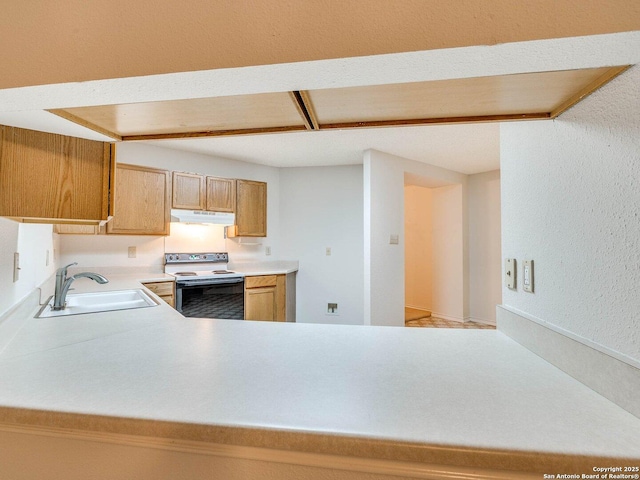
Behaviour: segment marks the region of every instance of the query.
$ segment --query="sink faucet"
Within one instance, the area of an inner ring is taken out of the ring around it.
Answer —
[[[90,272],[82,272],[67,278],[67,269],[72,266],[77,265],[77,262],[74,262],[58,269],[56,272],[56,276],[54,300],[53,306],[50,308],[55,311],[64,310],[66,303],[66,297],[72,282],[79,278],[89,278],[100,284],[108,283],[108,279],[101,275]]]

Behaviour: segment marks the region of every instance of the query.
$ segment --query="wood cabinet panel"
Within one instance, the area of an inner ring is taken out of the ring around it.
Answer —
[[[267,184],[263,182],[259,182],[246,180],[237,180],[236,185],[237,190],[236,217],[236,230],[235,234],[239,236],[266,237],[267,233]]]
[[[20,221],[51,223],[55,222],[95,224],[107,220],[110,211],[109,192],[112,170],[115,160],[115,146],[107,143],[5,126],[0,126],[0,216],[8,216]]]
[[[267,275],[263,276],[253,276],[245,277],[245,319],[250,320],[273,321],[286,321],[286,275]]]
[[[260,287],[245,290],[245,320],[275,321],[277,309],[277,296],[275,287]]]
[[[175,282],[171,281],[164,281],[160,282],[147,282],[143,283],[144,286],[157,295],[164,301],[171,306],[175,308]]]
[[[236,208],[236,180],[234,179],[221,178],[208,176],[206,179],[206,210],[211,211],[234,213]]]
[[[62,224],[56,224],[54,227],[54,232],[60,234],[72,234],[91,235],[95,235],[102,232],[100,230],[105,228],[97,225],[84,225]]]
[[[199,210],[203,210],[205,203],[205,179],[203,175],[180,172],[173,172],[172,201],[172,208],[180,209]]]
[[[262,287],[273,286],[275,287],[277,284],[277,275],[268,275],[266,276],[253,276],[245,277],[245,288],[249,289]]]
[[[107,232],[110,234],[169,235],[171,191],[171,177],[168,171],[132,165],[118,164],[116,169],[115,208],[114,217],[107,225]]]

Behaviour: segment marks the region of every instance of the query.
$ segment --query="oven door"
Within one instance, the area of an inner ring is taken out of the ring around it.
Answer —
[[[213,282],[209,279],[194,279],[176,281],[176,309],[186,317],[199,318],[212,318],[244,320],[244,278],[231,278],[217,279]]]

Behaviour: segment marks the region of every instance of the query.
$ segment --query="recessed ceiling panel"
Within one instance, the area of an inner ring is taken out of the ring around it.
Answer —
[[[92,125],[122,137],[144,135],[154,135],[199,132],[253,129],[295,126],[305,128],[301,117],[288,92],[166,101],[72,108],[55,111],[62,116],[75,117],[89,126]]]
[[[469,118],[527,114],[549,114],[612,70],[606,67],[602,68],[495,76],[412,83],[316,90],[308,91],[309,96],[321,128],[334,124],[348,124],[415,119],[439,119],[469,117]]]

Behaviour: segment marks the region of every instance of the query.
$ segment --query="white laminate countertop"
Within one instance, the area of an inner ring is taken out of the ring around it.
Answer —
[[[149,308],[69,317],[26,320],[0,354],[0,423],[38,425],[302,451],[488,468],[539,471],[625,463],[628,459],[640,464],[640,420],[568,376],[496,330],[429,329],[258,322],[185,318],[165,304]],[[110,289],[140,287],[136,279],[125,275],[111,278]],[[105,287],[87,282],[80,289],[95,290]]]
[[[247,276],[267,275],[286,274],[297,272],[299,267],[299,261],[263,261],[261,262],[231,262],[227,265],[229,269],[240,273],[244,273]]]

